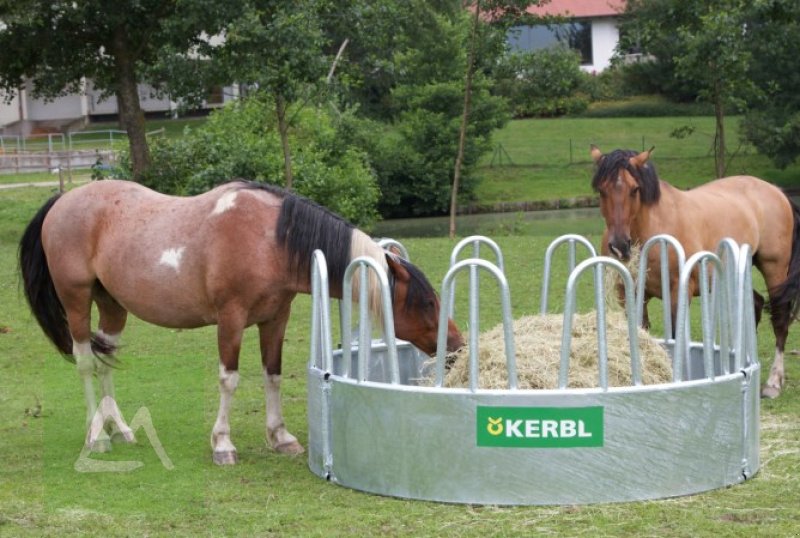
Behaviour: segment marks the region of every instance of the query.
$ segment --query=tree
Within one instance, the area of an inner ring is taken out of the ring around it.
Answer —
[[[317,13],[318,3],[313,1],[279,0],[249,0],[243,13],[225,29],[226,42],[219,50],[215,57],[220,64],[219,68],[226,78],[270,92],[276,105],[274,111],[282,144],[285,184],[290,190],[293,185],[292,162],[288,131],[291,123],[290,107],[294,102],[302,109],[304,98],[311,97],[319,90],[315,86],[323,80],[326,73],[327,60],[323,52],[324,38]]]
[[[512,0],[475,0],[474,4],[466,2],[473,9],[472,22],[472,28],[469,40],[469,51],[464,84],[464,97],[458,148],[455,161],[450,206],[449,237],[454,240],[456,231],[455,221],[465,146],[471,106],[473,81],[476,65],[476,57],[479,53],[482,40],[480,29],[482,17],[487,13],[494,18],[496,26],[504,29],[512,22],[524,16],[529,5],[538,3],[538,1]]]
[[[139,98],[137,83],[146,82],[157,88],[164,88],[163,81],[146,79],[146,67],[158,63],[163,50],[195,51],[193,58],[196,62],[210,46],[206,36],[217,34],[226,17],[237,11],[236,2],[218,2],[213,0],[172,1],[154,0],[0,0],[0,19],[4,25],[0,32],[0,89],[9,99],[27,79],[32,82],[34,96],[49,98],[82,91],[83,82],[88,79],[107,96],[116,96],[121,126],[128,133],[134,178],[141,178],[149,166],[150,158],[145,134],[144,117]]]
[[[723,177],[727,167],[727,157],[724,121],[726,109],[741,110],[748,99],[754,99],[758,92],[748,75],[752,62],[752,54],[749,48],[746,23],[749,3],[744,0],[630,0],[626,7],[628,33],[637,35],[646,53],[666,55],[674,63],[676,77],[696,85],[699,99],[714,104],[716,127],[714,146],[716,176]]]
[[[336,13],[324,18],[331,53],[346,37],[349,41],[344,57],[337,68],[334,93],[337,106],[346,110],[355,109],[360,117],[346,126],[341,134],[367,151],[378,176],[382,193],[380,207],[382,215],[396,217],[446,214],[450,203],[454,160],[457,155],[471,18],[458,1],[400,0],[393,1],[357,0],[344,7],[337,3]],[[475,59],[476,69],[473,84],[472,107],[478,111],[469,117],[462,167],[461,197],[470,196],[475,184],[472,174],[478,159],[488,149],[491,131],[503,125],[508,118],[503,100],[490,94],[491,81],[485,74],[503,50],[504,33],[482,25],[482,49]]]
[[[763,98],[749,102],[743,121],[743,130],[746,138],[755,145],[759,152],[770,157],[776,166],[783,168],[796,161],[800,153],[800,55],[800,4],[794,0],[773,0],[769,2],[754,2],[748,17],[747,31],[753,58],[751,65],[750,78],[762,92]]]

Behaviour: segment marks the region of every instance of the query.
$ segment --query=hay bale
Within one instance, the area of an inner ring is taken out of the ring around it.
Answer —
[[[563,320],[562,314],[548,314],[522,317],[514,322],[518,387],[522,389],[548,389],[557,388]],[[598,386],[599,376],[597,342],[596,312],[576,314],[573,323],[568,387],[573,388],[592,388]],[[630,351],[626,318],[621,312],[607,311],[608,386],[631,386]],[[479,388],[502,389],[508,387],[503,331],[503,325],[499,325],[479,336]],[[664,348],[652,339],[646,331],[639,329],[638,334],[643,384],[669,383],[672,378],[671,360]],[[452,363],[443,383],[447,387],[469,387],[469,350],[466,346],[450,357]]]

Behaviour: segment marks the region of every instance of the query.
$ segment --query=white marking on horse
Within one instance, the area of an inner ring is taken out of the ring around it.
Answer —
[[[163,251],[160,258],[159,263],[173,268],[176,272],[179,271],[180,263],[185,247],[181,247],[177,248],[171,248]]]
[[[236,190],[232,192],[228,192],[224,194],[218,199],[214,209],[212,212],[212,215],[216,215],[221,214],[234,207],[236,198],[238,193]]]

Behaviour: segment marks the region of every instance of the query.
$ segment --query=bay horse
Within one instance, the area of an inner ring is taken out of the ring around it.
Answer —
[[[604,155],[597,146],[591,145],[591,155],[597,167],[591,185],[600,197],[600,210],[606,224],[601,246],[602,251],[624,261],[630,258],[632,244],[642,244],[654,235],[665,233],[674,236],[684,248],[687,258],[701,250],[715,251],[722,238],[730,237],[740,244],[749,243],[753,252],[753,264],[764,276],[769,296],[768,303],[776,344],[775,357],[767,380],[761,391],[762,397],[776,398],[784,385],[784,349],[790,323],[797,315],[800,304],[800,210],[780,189],[765,181],[751,176],[736,176],[719,179],[687,191],[682,191],[659,179],[650,158],[652,149],[645,151],[617,150]],[[645,291],[645,304],[652,297],[661,297],[659,251],[653,248],[649,254]],[[677,282],[679,277],[674,254],[670,253],[673,331],[677,305]],[[754,291],[757,321],[766,302],[761,295]],[[694,275],[689,284],[690,296],[698,293],[698,276]]]
[[[160,327],[183,328],[217,325],[220,406],[210,438],[215,464],[234,464],[237,458],[230,434],[228,411],[239,381],[238,366],[243,330],[252,325],[258,326],[265,387],[267,441],[277,452],[289,454],[301,454],[305,449],[285,427],[280,400],[282,346],[292,301],[298,293],[310,293],[310,267],[313,250],[322,249],[327,260],[332,297],[341,299],[343,274],[351,259],[364,255],[373,258],[386,270],[392,285],[393,308],[396,337],[410,341],[428,355],[436,352],[439,299],[425,275],[411,263],[382,249],[362,231],[314,202],[271,185],[240,181],[228,183],[195,197],[166,196],[129,181],[105,180],[94,182],[49,199],[29,223],[20,242],[20,264],[27,301],[45,334],[65,357],[74,360],[83,383],[87,409],[87,448],[98,452],[110,449],[109,433],[131,443],[135,439],[114,401],[111,358],[129,313]],[[447,350],[460,348],[464,339],[449,319]],[[380,303],[377,279],[369,279],[370,304],[374,314]],[[98,332],[92,333],[90,319],[93,301],[99,311]],[[92,377],[97,375],[103,399],[98,410]]]

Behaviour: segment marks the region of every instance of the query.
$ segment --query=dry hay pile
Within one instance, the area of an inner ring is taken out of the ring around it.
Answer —
[[[558,375],[563,324],[563,314],[548,314],[523,317],[513,322],[518,384],[519,389],[550,389],[558,387]],[[584,314],[576,314],[573,320],[568,388],[597,388],[599,377],[596,315],[595,311]],[[626,318],[622,312],[607,311],[608,386],[631,386],[630,349]],[[503,326],[499,325],[479,336],[479,388],[504,389],[508,387]],[[643,384],[669,383],[672,378],[671,360],[663,347],[654,341],[646,331],[640,328],[638,334]],[[443,383],[447,387],[469,387],[469,350],[466,346],[449,357],[451,365]]]

